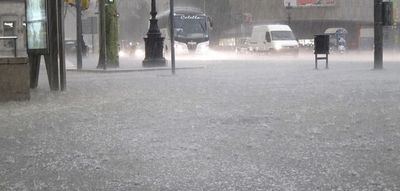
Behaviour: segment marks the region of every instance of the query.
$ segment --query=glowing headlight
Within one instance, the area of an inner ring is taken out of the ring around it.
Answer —
[[[209,42],[202,42],[204,43],[199,43],[197,46],[198,51],[202,52],[210,50],[209,49]]]
[[[188,52],[188,48],[186,44],[184,43],[179,42],[175,41],[175,49],[178,54],[186,53]]]
[[[141,49],[137,49],[135,52],[135,56],[138,57],[144,57],[145,55],[145,51]]]
[[[283,48],[282,45],[278,44],[275,44],[274,47],[274,49],[279,51],[280,50]]]
[[[125,51],[120,50],[118,54],[119,54],[119,57],[124,57],[128,55],[124,52]]]

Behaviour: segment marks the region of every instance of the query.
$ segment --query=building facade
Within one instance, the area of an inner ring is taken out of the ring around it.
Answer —
[[[0,0],[0,36],[18,36],[17,43],[17,49],[20,54],[26,54],[26,39],[25,10],[25,0]],[[14,43],[10,40],[2,40],[0,43],[0,55],[8,56],[12,55],[14,47]]]
[[[297,37],[301,39],[312,39],[315,34],[323,34],[326,29],[331,28],[344,28],[348,30],[348,45],[352,48],[360,48],[362,35],[366,35],[371,40],[374,34],[370,32],[374,25],[374,0],[325,0],[321,2],[329,2],[325,4],[317,3],[322,1],[314,0],[270,0],[266,1],[254,0],[230,0],[231,15],[237,15],[250,14],[252,17],[252,25],[265,24],[290,24]],[[391,0],[394,5],[394,15],[395,25],[391,27],[385,27],[384,31],[385,37],[385,45],[390,47],[399,46],[400,42],[399,31],[398,25],[400,5],[397,0]],[[232,26],[235,28],[227,31],[228,36],[238,32],[231,31],[237,31],[243,28],[242,24],[238,24],[242,26]],[[308,4],[293,6],[293,3],[298,3],[307,2]],[[292,6],[288,6],[288,2],[292,2]],[[310,2],[316,2],[312,5]]]
[[[229,38],[233,36],[248,36],[251,31],[251,26],[259,24],[273,24],[277,23],[286,24],[290,22],[291,26],[299,39],[311,39],[316,34],[321,34],[328,28],[340,27],[345,28],[349,31],[349,46],[353,48],[358,48],[361,44],[360,39],[364,37],[371,39],[373,36],[370,31],[373,26],[373,0],[328,0],[334,3],[327,6],[295,6],[289,7],[285,6],[285,2],[300,2],[304,0],[175,0],[176,6],[194,6],[204,9],[213,21],[214,29],[214,34],[210,38],[215,41],[222,38]],[[118,3],[121,39],[127,41],[136,41],[141,42],[148,28],[149,8],[149,1],[145,0],[131,1],[133,0],[119,0]],[[18,36],[17,47],[20,53],[26,51],[25,28],[25,0],[0,0],[0,36]],[[71,40],[76,39],[76,13],[73,7],[66,8],[65,22],[66,26],[65,31],[67,40]],[[98,39],[98,21],[94,22],[85,22],[83,27],[85,32],[84,37],[86,44],[91,47],[96,47]],[[396,25],[392,27],[385,27],[385,44],[392,44],[389,46],[398,46],[400,40],[398,23],[400,11],[395,11],[395,17]],[[91,1],[91,6],[89,10],[83,12],[83,18],[84,21],[90,18],[98,18],[96,1]],[[13,45],[10,41],[0,41],[0,52],[4,54],[12,53]],[[169,0],[158,0],[157,3],[159,12],[169,8]],[[392,0],[396,10],[400,10],[400,5],[399,0]],[[312,2],[312,0],[308,0],[305,2]]]

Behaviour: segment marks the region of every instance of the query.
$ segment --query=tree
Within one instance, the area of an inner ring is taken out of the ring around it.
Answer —
[[[105,14],[105,0],[99,0],[99,10],[100,22],[99,45],[99,59],[97,68],[101,68],[106,69],[106,39]]]
[[[205,3],[206,13],[211,17],[213,24],[213,29],[212,33],[211,38],[212,43],[217,43],[218,40],[226,29],[229,29],[233,27],[233,22],[231,19],[227,21],[227,18],[231,18],[232,13],[232,9],[231,4],[229,0],[206,0]]]
[[[118,19],[119,15],[117,9],[117,0],[114,0],[113,3],[108,3],[105,8],[106,26],[106,48],[107,46],[106,55],[106,59],[107,67],[119,67],[119,41],[118,28],[119,30]]]

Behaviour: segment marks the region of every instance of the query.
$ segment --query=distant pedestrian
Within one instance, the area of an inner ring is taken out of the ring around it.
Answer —
[[[88,47],[83,39],[82,44],[82,54],[85,58],[87,56],[88,48]]]
[[[340,37],[338,41],[338,46],[342,46],[346,47],[346,40],[342,37]]]

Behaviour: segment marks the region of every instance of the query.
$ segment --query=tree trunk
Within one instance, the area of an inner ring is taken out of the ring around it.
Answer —
[[[99,21],[100,25],[99,38],[99,59],[97,68],[99,69],[101,68],[105,70],[106,68],[106,37],[105,16],[105,0],[99,0]]]
[[[106,45],[107,49],[106,54],[107,54],[106,59],[107,67],[111,67],[114,68],[119,67],[119,46],[118,27],[119,29],[118,22],[117,0],[115,0],[114,3],[107,5],[105,10],[106,12]]]

